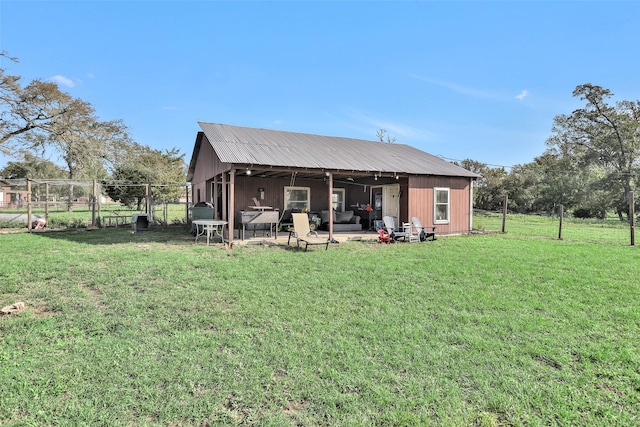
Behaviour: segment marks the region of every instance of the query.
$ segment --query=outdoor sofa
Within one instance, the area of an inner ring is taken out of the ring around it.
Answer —
[[[344,231],[362,231],[361,217],[355,214],[353,210],[347,210],[349,211],[339,212],[333,211],[333,231],[337,232]],[[329,210],[321,210],[321,229],[327,231],[329,230]]]

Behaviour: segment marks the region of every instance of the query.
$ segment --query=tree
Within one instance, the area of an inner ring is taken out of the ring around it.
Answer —
[[[23,157],[23,161],[10,161],[4,168],[0,170],[0,176],[9,179],[29,179],[33,180],[42,179],[60,179],[65,177],[65,171],[53,162],[39,158],[27,151],[22,153]],[[32,195],[35,200],[40,200],[42,197],[40,186],[32,186]],[[50,188],[50,195],[58,197],[62,195],[59,187]]]
[[[184,155],[180,155],[177,149],[168,150],[164,152],[136,144],[134,144],[126,150],[129,154],[121,158],[121,162],[114,167],[113,181],[107,181],[103,183],[106,193],[113,199],[127,205],[137,204],[137,209],[140,210],[146,194],[144,186],[137,184],[151,184],[151,198],[158,202],[171,202],[179,199],[183,192],[183,186],[186,181],[186,173],[184,159]]]
[[[391,137],[385,129],[379,129],[376,133],[376,135],[381,142],[391,143],[395,143],[396,142],[396,138],[395,137]]]
[[[23,88],[20,83],[21,77],[6,74],[4,69],[0,68],[0,153],[9,154],[9,149],[14,149],[20,142],[24,142],[24,137],[31,133],[50,134],[61,118],[81,107],[81,101],[75,100],[69,95],[60,91],[56,83],[34,80]],[[3,51],[0,56],[8,57]],[[13,57],[8,59],[16,61]]]
[[[497,168],[491,168],[486,164],[469,159],[465,159],[460,162],[459,166],[482,176],[476,180],[474,186],[474,206],[479,209],[490,210],[495,210],[500,208],[503,202],[505,190],[504,183],[507,173],[503,167]]]
[[[572,95],[585,101],[586,105],[569,115],[560,115],[555,117],[552,130],[555,134],[546,141],[553,155],[570,159],[576,166],[598,172],[603,175],[599,183],[599,188],[608,191],[609,207],[615,207],[622,220],[622,212],[626,210],[626,200],[635,183],[635,178],[640,168],[640,101],[624,101],[611,105],[605,101],[613,95],[610,90],[589,83],[577,86]]]
[[[53,162],[42,159],[26,151],[22,153],[23,155],[23,161],[9,161],[5,167],[0,170],[0,176],[9,179],[18,179],[22,178],[35,179],[50,179],[65,178],[65,171]]]

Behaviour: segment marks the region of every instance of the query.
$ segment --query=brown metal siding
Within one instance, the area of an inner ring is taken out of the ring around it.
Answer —
[[[470,231],[469,227],[470,223],[470,191],[471,180],[468,178],[425,176],[409,177],[408,220],[413,216],[419,217],[425,226],[437,226],[437,234],[465,233]],[[434,224],[434,188],[441,187],[450,189],[450,219],[449,224]]]
[[[198,188],[200,191],[201,197],[201,201],[211,201],[212,199],[210,182],[212,177],[229,170],[229,166],[221,162],[205,136],[203,136],[202,143],[197,154],[197,161],[194,166],[192,182],[194,204],[198,202],[197,198]]]

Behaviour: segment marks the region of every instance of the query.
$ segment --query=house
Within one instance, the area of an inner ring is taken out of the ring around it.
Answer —
[[[413,147],[402,144],[272,130],[199,122],[202,131],[198,132],[186,180],[191,183],[193,203],[206,202],[213,204],[216,218],[229,221],[229,229],[239,228],[239,214],[254,205],[254,197],[260,204],[278,209],[281,216],[289,212],[302,210],[319,215],[324,210],[328,214],[330,205],[338,212],[353,211],[362,218],[361,225],[365,230],[386,215],[395,216],[399,222],[409,221],[414,216],[420,217],[424,226],[436,226],[439,234],[464,233],[472,230],[472,183],[478,175]],[[333,217],[328,215],[330,238],[334,231]]]
[[[25,204],[29,193],[26,190],[26,181],[22,180],[8,179],[0,179],[0,207],[21,207]]]

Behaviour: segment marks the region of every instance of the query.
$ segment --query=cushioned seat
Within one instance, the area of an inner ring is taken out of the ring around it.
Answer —
[[[358,231],[362,230],[361,217],[357,215],[355,215],[353,209],[348,211],[340,212],[333,211],[333,231],[337,232],[340,231]],[[329,210],[321,210],[321,217],[322,223],[320,228],[325,231],[329,230]]]

